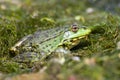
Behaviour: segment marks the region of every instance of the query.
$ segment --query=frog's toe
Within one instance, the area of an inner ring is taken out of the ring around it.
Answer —
[[[63,57],[61,58],[54,58],[50,60],[50,62],[57,63],[62,64],[60,65],[64,64],[65,60],[65,58]]]

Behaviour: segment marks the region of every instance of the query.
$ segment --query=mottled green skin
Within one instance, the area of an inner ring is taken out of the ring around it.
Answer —
[[[33,34],[26,37],[25,37],[21,40],[13,47],[10,49],[13,50],[15,53],[16,51],[18,55],[13,58],[14,61],[21,62],[33,62],[37,61],[46,56],[52,53],[53,52],[58,51],[59,53],[59,50],[56,50],[60,48],[58,47],[62,47],[62,49],[68,50],[77,45],[80,41],[80,39],[86,37],[91,31],[91,29],[89,28],[78,28],[80,29],[76,32],[72,32],[71,29],[71,27],[70,26],[66,26],[64,27],[59,27],[43,31],[37,31]]]

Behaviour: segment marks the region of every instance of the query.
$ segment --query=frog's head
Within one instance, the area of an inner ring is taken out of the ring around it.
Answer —
[[[76,24],[72,24],[74,25],[71,25],[70,30],[65,32],[63,37],[62,44],[68,47],[69,49],[77,45],[78,43],[79,45],[80,39],[85,37],[89,34],[90,34],[91,31],[92,30],[86,27],[80,27]]]

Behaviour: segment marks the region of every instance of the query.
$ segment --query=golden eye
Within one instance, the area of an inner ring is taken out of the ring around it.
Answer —
[[[74,24],[71,26],[71,30],[74,32],[77,32],[79,28],[78,25],[79,24],[74,23],[76,24]]]

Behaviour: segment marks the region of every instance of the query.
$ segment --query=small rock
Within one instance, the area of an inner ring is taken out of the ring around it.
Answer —
[[[117,44],[117,45],[116,49],[120,49],[120,40]]]
[[[94,12],[94,9],[92,8],[87,8],[86,11],[86,13],[90,14]]]
[[[97,63],[96,62],[95,58],[85,58],[84,61],[85,64],[89,66],[93,66]]]
[[[76,61],[80,61],[80,58],[76,56],[74,56],[73,58],[72,56],[72,60]]]

